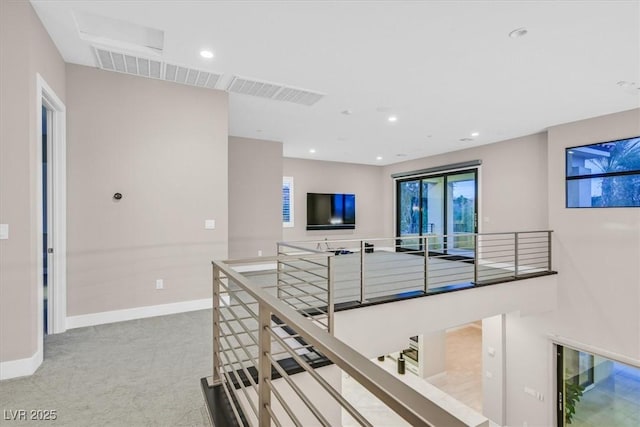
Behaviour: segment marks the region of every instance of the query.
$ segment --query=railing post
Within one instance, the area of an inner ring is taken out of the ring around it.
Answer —
[[[428,292],[428,265],[429,251],[428,244],[429,238],[425,236],[423,239],[424,265],[424,290],[425,296]]]
[[[216,385],[221,383],[220,367],[221,366],[220,359],[220,311],[219,313],[220,305],[220,268],[213,262],[213,384]]]
[[[551,271],[552,269],[552,246],[551,235],[552,231],[547,231],[548,237],[548,271]]]
[[[270,415],[266,408],[270,407],[271,393],[269,382],[271,379],[271,363],[269,358],[270,352],[271,337],[267,329],[271,327],[271,317],[270,312],[265,304],[259,303],[259,310],[258,341],[259,345],[258,360],[258,372],[259,376],[258,385],[258,421],[260,427],[270,427],[271,423]]]
[[[365,274],[364,265],[365,247],[365,243],[363,239],[360,242],[360,303],[364,303],[365,299]]]
[[[478,255],[479,253],[478,244],[479,240],[478,237],[478,233],[474,233],[473,237],[474,241],[474,252],[473,273],[473,282],[475,287],[478,283],[478,272],[479,262],[480,260]]]
[[[334,300],[334,279],[333,256],[328,256],[328,266],[327,275],[328,287],[327,296],[328,300],[327,304],[328,326],[328,332],[332,335],[334,335],[334,313],[335,309]]]
[[[519,242],[518,244],[519,233],[515,231],[514,236],[514,277],[518,277],[519,261],[519,257],[518,250]]]
[[[282,268],[283,264],[282,264],[280,259],[281,255],[278,251],[278,258],[276,263],[277,265],[276,273],[277,277],[276,286],[276,295],[278,299],[281,299],[281,291],[280,287],[282,272]]]

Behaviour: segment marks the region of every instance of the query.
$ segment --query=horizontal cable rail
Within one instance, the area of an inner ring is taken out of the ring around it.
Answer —
[[[330,323],[304,313],[310,307],[284,294],[281,283],[274,285],[263,285],[235,271],[229,262],[213,262],[213,309],[213,383],[220,386],[231,405],[231,410],[239,425],[294,425],[298,426],[317,425],[330,426],[338,424],[343,412],[358,424],[368,426],[373,425],[341,391],[341,372],[348,374],[405,421],[414,426],[462,426],[466,424],[333,336]],[[280,255],[284,277],[290,273],[285,264],[293,264],[304,271],[307,262],[326,262],[326,293],[319,297],[328,303],[331,299],[334,255],[311,253],[307,255],[290,256]]]
[[[334,304],[349,303],[367,304],[385,298],[393,299],[403,295],[426,295],[446,291],[514,280],[552,273],[551,256],[551,230],[535,230],[511,232],[434,234],[383,238],[299,241],[277,243],[277,256],[283,256],[326,253],[335,255],[332,267],[334,277],[333,290]],[[287,263],[278,260],[277,282],[285,284],[293,272],[285,270]],[[311,283],[312,270],[308,268],[305,274],[296,278]]]
[[[387,238],[278,242],[276,256],[213,262],[214,282],[214,383],[220,385],[239,425],[335,425],[336,420],[327,415],[327,405],[337,408],[360,425],[370,425],[354,404],[342,395],[339,380],[317,369],[330,365],[345,372],[407,422],[413,425],[458,426],[464,423],[436,404],[413,390],[332,336],[334,332],[334,313],[337,305],[347,308],[516,280],[551,273],[551,230],[502,233],[456,233],[448,235],[417,235]],[[246,265],[252,266],[251,271],[238,273]],[[308,376],[302,383],[295,374]],[[309,389],[309,381],[316,386]]]

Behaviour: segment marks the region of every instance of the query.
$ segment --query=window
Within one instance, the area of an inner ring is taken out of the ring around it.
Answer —
[[[557,385],[557,425],[561,427],[568,426],[636,426],[640,425],[640,369],[594,354],[556,345]]]
[[[457,171],[407,178],[397,181],[396,194],[396,202],[397,236],[402,237],[399,250],[423,251],[421,237],[432,235],[440,235],[429,240],[429,251],[450,255],[468,257],[473,255],[474,240],[470,233],[477,232],[477,169],[466,169]]]
[[[283,227],[289,228],[294,226],[294,194],[293,177],[287,177],[283,177],[282,194],[282,209]]]
[[[640,207],[640,137],[570,148],[566,149],[566,206],[570,208],[591,207]]]

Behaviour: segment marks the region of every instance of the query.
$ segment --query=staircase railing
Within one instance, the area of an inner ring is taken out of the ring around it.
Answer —
[[[256,284],[224,262],[213,262],[213,384],[222,387],[238,425],[281,426],[340,425],[342,412],[359,424],[367,426],[372,424],[341,391],[341,372],[348,374],[401,418],[412,425],[451,426],[469,425],[408,386],[330,334],[331,327],[309,314],[305,303],[297,301],[289,281],[286,290]],[[327,279],[327,297],[330,302],[332,256],[317,253],[300,257],[290,255],[276,257],[277,261],[296,268],[308,265],[309,261],[326,259],[327,265],[320,265],[328,270],[322,277]]]

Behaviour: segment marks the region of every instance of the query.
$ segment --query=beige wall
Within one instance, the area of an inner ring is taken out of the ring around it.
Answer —
[[[295,227],[283,229],[283,237],[285,241],[327,239],[344,239],[374,237],[379,237],[383,235],[383,216],[381,206],[381,190],[383,186],[382,167],[343,163],[286,158],[284,162],[283,174],[294,178],[294,202],[295,212],[294,223]],[[356,230],[306,231],[306,195],[308,193],[350,193],[356,195]]]
[[[479,181],[479,232],[489,232],[546,229],[548,225],[547,204],[547,163],[546,132],[496,143],[391,165],[384,168],[384,196],[383,203],[385,215],[384,219],[385,235],[395,234],[394,211],[394,182],[389,176],[394,173],[407,172],[432,167],[476,160],[482,160]]]
[[[28,358],[35,354],[37,349],[37,238],[37,191],[36,172],[39,167],[36,156],[40,143],[36,128],[36,73],[40,74],[60,99],[65,101],[65,67],[62,59],[31,6],[29,2],[1,1],[0,6],[0,222],[10,225],[10,239],[0,241],[0,361],[4,361]]]
[[[554,230],[554,265],[560,273],[558,325],[558,333],[588,344],[640,360],[640,231],[640,208],[570,209],[565,207],[565,147],[602,142],[640,135],[640,108],[620,113],[553,127],[549,129],[549,207],[550,225]]]
[[[68,312],[70,316],[211,297],[211,259],[226,259],[228,238],[227,181],[228,98],[226,93],[147,79],[75,65],[67,65],[68,165]],[[216,230],[204,230],[205,219],[215,219]],[[155,290],[156,279],[164,279],[164,290]],[[117,191],[124,195],[120,202],[111,198]]]
[[[570,340],[576,346],[603,352],[640,364],[640,254],[640,208],[570,209],[565,207],[565,147],[602,142],[640,135],[640,110],[633,110],[553,127],[548,130],[548,193],[549,227],[554,230],[553,251],[553,264],[558,273],[557,310],[538,316],[521,316],[514,312],[507,316],[507,425],[552,425],[555,414],[552,406],[544,403],[554,399],[548,397],[541,403],[522,391],[525,386],[552,397],[555,392],[555,373],[550,337],[556,336]]]
[[[233,259],[259,256],[257,251],[262,251],[263,256],[276,255],[276,242],[282,240],[282,143],[278,142],[234,137],[229,137],[229,257]]]

